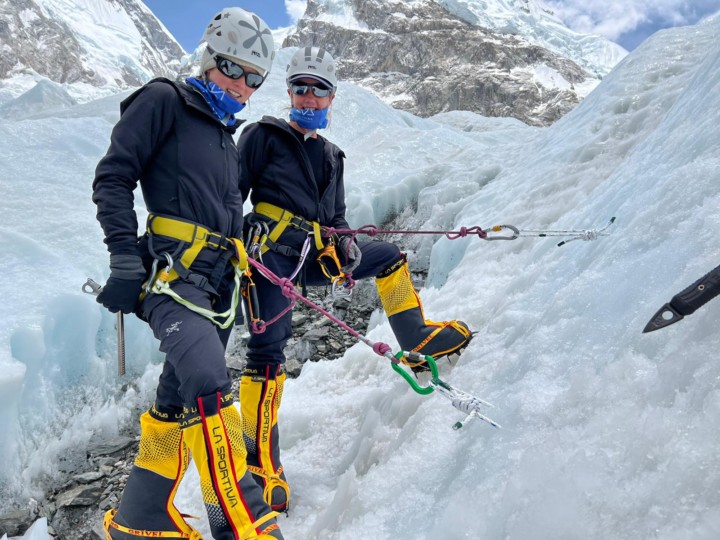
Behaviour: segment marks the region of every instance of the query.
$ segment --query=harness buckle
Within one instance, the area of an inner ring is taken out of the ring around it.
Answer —
[[[228,238],[223,235],[216,232],[209,232],[205,239],[206,247],[207,247],[213,250],[223,249],[227,249],[221,242]],[[217,241],[213,241],[214,237],[218,239]]]

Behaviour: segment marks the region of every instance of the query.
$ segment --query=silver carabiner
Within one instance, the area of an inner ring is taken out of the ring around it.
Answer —
[[[505,225],[498,225],[494,226],[489,229],[484,230],[487,236],[484,239],[488,241],[505,240],[512,240],[517,239],[520,235],[519,229],[512,225],[503,224]],[[503,229],[507,229],[513,232],[512,236],[502,235],[490,236],[491,233],[495,232],[499,232]]]
[[[145,288],[145,293],[150,294],[157,278],[158,271],[158,267],[159,259],[154,259],[152,265],[150,275],[146,283]],[[168,252],[162,252],[160,255],[164,256],[166,260],[167,264],[165,270],[168,274],[172,269],[174,262],[171,256]]]
[[[353,294],[353,288],[345,286],[346,281],[342,278],[337,278],[332,281],[331,286],[331,294],[334,299],[345,299],[350,300]]]

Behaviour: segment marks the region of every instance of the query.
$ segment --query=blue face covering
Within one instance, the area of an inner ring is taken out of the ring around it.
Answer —
[[[232,126],[236,122],[234,115],[241,111],[246,105],[233,98],[220,88],[218,85],[211,81],[204,81],[192,77],[185,80],[187,83],[197,89],[203,96],[217,117],[221,120],[227,119],[227,125]]]
[[[313,130],[326,128],[328,124],[327,115],[330,107],[318,110],[306,109],[300,109],[292,107],[290,114],[290,120],[295,122],[303,129]]]

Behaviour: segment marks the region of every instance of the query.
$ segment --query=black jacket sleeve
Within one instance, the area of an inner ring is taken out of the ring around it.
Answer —
[[[346,211],[346,206],[344,184],[344,153],[340,150],[336,157],[337,161],[336,168],[337,181],[335,203],[335,211],[334,216],[330,225],[335,228],[349,228],[349,225],[345,217]]]
[[[253,179],[262,177],[263,169],[267,159],[266,154],[266,145],[264,131],[259,124],[255,123],[246,127],[240,136],[237,143],[239,155],[240,183],[240,189],[242,196],[242,201],[246,202],[252,187],[252,183]]]
[[[112,132],[110,146],[106,154],[96,167],[92,199],[97,206],[97,218],[104,230],[106,246],[111,254],[139,254],[137,246],[138,225],[134,205],[134,190],[144,171],[173,125],[179,99],[175,90],[170,85],[162,83],[149,83],[121,103],[121,117]]]

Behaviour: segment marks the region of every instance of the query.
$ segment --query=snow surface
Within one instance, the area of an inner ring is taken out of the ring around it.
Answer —
[[[720,228],[720,42],[720,16],[695,26],[659,32],[621,62],[577,108],[549,128],[530,128],[514,120],[488,119],[459,111],[424,120],[389,108],[368,92],[341,82],[328,137],[346,150],[349,215],[352,224],[377,223],[410,205],[418,211],[416,224],[430,229],[511,223],[523,229],[574,229],[601,226],[616,215],[609,237],[557,247],[554,237],[488,242],[475,238],[422,243],[431,266],[427,287],[421,291],[428,315],[437,320],[460,316],[478,333],[456,367],[440,374],[450,383],[495,404],[487,413],[504,426],[500,431],[476,421],[455,432],[449,427],[463,416],[439,396],[420,397],[365,345],[355,345],[340,360],[307,364],[299,378],[287,382],[280,420],[283,461],[293,492],[293,510],[279,521],[287,539],[541,539],[713,540],[720,537],[720,459],[716,448],[720,423],[720,301],[715,300],[681,322],[655,333],[641,334],[644,324],[665,301],[718,264],[717,232]],[[114,435],[151,401],[162,361],[147,327],[129,317],[126,322],[128,376],[116,378],[114,318],[79,290],[88,275],[101,282],[107,277],[107,258],[89,194],[94,167],[105,151],[121,95],[26,119],[0,121],[0,185],[3,195],[0,325],[0,505],[26,505],[75,458],[84,459],[84,447],[94,435]],[[244,113],[252,120],[264,114],[288,114],[281,70],[275,70]],[[204,516],[195,471],[191,467],[177,499],[183,513]],[[386,320],[368,338],[397,347]],[[44,538],[42,519],[25,539]],[[282,50],[276,64],[285,65],[293,50]],[[194,524],[210,538],[205,518]]]

